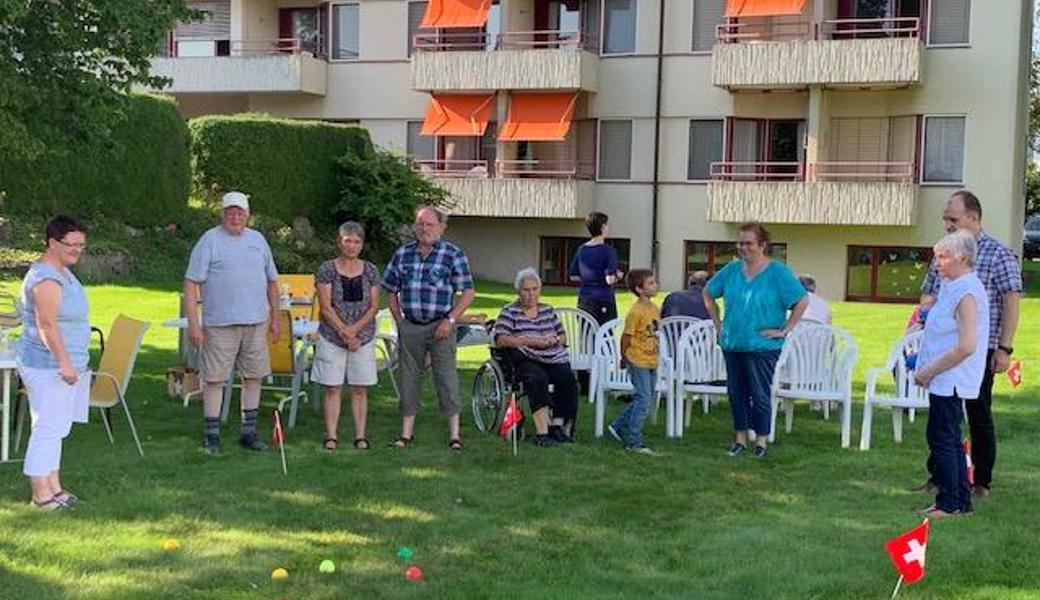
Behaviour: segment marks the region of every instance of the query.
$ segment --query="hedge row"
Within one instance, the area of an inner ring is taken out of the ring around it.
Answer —
[[[53,152],[27,162],[10,160],[0,156],[0,191],[7,197],[0,209],[9,213],[49,216],[59,212],[93,218],[112,216],[122,222],[137,226],[161,225],[178,219],[183,215],[190,190],[190,139],[186,125],[172,100],[148,95],[133,95],[127,105],[125,119],[113,129],[110,142],[74,143],[60,152]]]
[[[288,222],[297,216],[306,216],[317,222],[325,221],[325,215],[338,200],[339,192],[335,160],[350,150],[363,153],[371,149],[371,141],[366,131],[358,126],[312,121],[297,121],[277,119],[265,115],[244,114],[229,116],[205,116],[191,120],[189,124],[192,139],[194,179],[197,189],[218,192],[235,188],[251,196],[251,211],[269,215]]]

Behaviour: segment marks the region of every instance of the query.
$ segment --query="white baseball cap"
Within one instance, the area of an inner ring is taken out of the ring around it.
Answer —
[[[249,196],[237,191],[232,191],[225,194],[222,198],[222,202],[221,206],[222,210],[231,207],[237,207],[249,212]]]

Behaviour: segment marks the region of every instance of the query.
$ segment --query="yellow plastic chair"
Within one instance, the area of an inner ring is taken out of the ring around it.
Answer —
[[[109,440],[114,444],[114,438],[107,410],[117,405],[122,405],[139,453],[143,458],[144,454],[135,424],[126,401],[126,395],[142,340],[150,324],[121,314],[116,317],[107,336],[102,337],[102,353],[97,369],[93,371],[90,391],[89,406],[98,409]],[[15,450],[19,450],[26,413],[25,398],[23,393],[19,398],[21,415],[15,435]]]

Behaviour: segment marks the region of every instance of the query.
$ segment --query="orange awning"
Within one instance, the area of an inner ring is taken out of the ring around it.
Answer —
[[[500,130],[499,141],[563,141],[570,128],[573,112],[578,96],[576,92],[564,93],[520,93],[512,95],[506,121]]]
[[[768,16],[785,15],[796,15],[801,13],[805,4],[805,0],[727,0],[726,17]]]
[[[491,113],[495,100],[495,94],[483,95],[461,94],[434,95],[426,112],[420,135],[447,136],[482,136],[491,118]]]
[[[422,28],[464,28],[482,27],[486,24],[493,0],[429,0],[421,25]]]

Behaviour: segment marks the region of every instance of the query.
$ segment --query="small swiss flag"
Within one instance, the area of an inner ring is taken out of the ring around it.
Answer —
[[[508,436],[512,428],[522,422],[523,418],[521,411],[518,408],[515,398],[515,394],[511,394],[509,400],[508,406],[499,429],[499,435],[503,437]]]
[[[1020,360],[1013,360],[1011,363],[1007,372],[1007,376],[1014,390],[1022,384],[1022,365]]]
[[[285,440],[284,432],[281,425],[279,411],[275,410],[273,413],[273,418],[272,435],[271,446],[276,448],[282,445]]]
[[[905,583],[912,584],[924,577],[927,540],[930,527],[930,522],[926,519],[922,524],[905,533],[886,542],[885,546],[894,565],[904,579]]]

